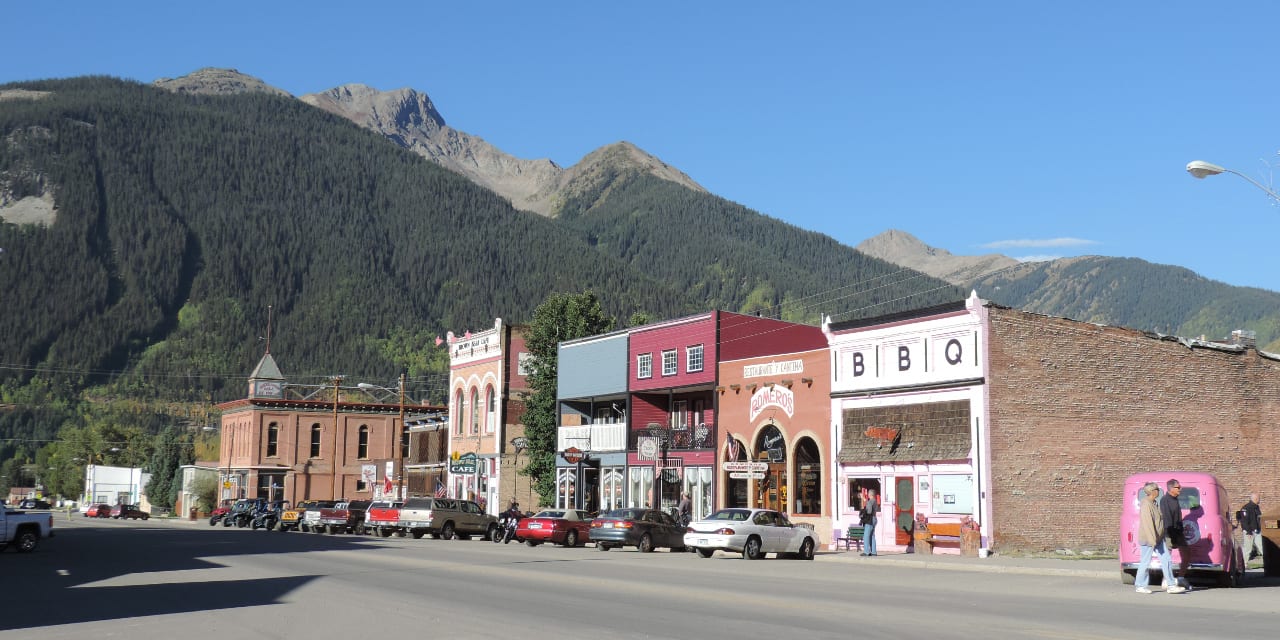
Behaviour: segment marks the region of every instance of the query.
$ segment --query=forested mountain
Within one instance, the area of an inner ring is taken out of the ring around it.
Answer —
[[[929,273],[967,289],[976,289],[980,296],[1003,305],[1049,315],[1181,336],[1223,340],[1236,330],[1255,331],[1258,348],[1280,353],[1280,293],[1256,288],[1234,286],[1206,278],[1182,267],[1154,264],[1139,259],[1090,256],[1022,263],[1002,255],[960,256],[927,245],[902,230],[889,230],[859,244],[859,249],[890,262]]]
[[[856,253],[833,242],[725,201],[646,176],[605,167],[584,177],[557,220],[515,210],[505,199],[350,122],[288,97],[260,91],[225,95],[181,94],[107,77],[19,83],[0,88],[0,216],[6,203],[54,203],[44,223],[0,223],[0,366],[0,459],[96,412],[153,430],[195,405],[242,397],[245,377],[264,350],[269,306],[274,311],[271,350],[290,381],[314,382],[338,373],[365,380],[391,380],[404,368],[427,396],[432,373],[444,371],[444,351],[433,344],[437,334],[491,326],[494,317],[523,322],[549,293],[593,290],[622,321],[639,311],[655,319],[714,308],[816,320],[818,314],[876,315],[963,295],[947,284]]]

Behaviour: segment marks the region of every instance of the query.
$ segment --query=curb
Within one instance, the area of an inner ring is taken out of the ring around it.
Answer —
[[[923,569],[1003,574],[1041,575],[1091,578],[1113,580],[1117,579],[1119,569],[1114,570],[1037,566],[1000,563],[981,560],[920,559],[890,556],[877,556],[873,559],[846,556],[842,554],[821,554],[816,557],[822,560],[850,563],[859,563],[863,562],[900,567],[907,567]]]

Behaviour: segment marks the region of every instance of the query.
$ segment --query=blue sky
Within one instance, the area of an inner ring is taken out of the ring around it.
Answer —
[[[144,81],[183,75],[205,66],[235,68],[299,96],[356,81],[385,91],[408,86],[428,94],[449,124],[523,158],[549,158],[566,167],[599,146],[626,139],[683,171],[714,194],[851,245],[894,227],[956,254],[1001,253],[1016,257],[1099,254],[1184,266],[1214,280],[1280,291],[1280,207],[1261,190],[1232,174],[1195,181],[1183,168],[1197,158],[1240,171],[1269,186],[1280,157],[1275,66],[1280,3],[1251,0],[1236,2],[808,2],[378,2],[59,3],[9,0],[4,7],[5,36],[0,39],[0,82],[101,73]]]

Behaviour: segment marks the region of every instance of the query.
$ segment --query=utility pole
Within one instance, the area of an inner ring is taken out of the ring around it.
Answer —
[[[405,496],[404,489],[405,474],[404,469],[404,460],[405,418],[405,394],[406,374],[402,371],[399,381],[399,425],[396,431],[397,436],[395,441],[398,479],[397,488],[397,499],[403,500]]]
[[[339,426],[339,409],[340,387],[342,376],[336,374],[333,378],[334,391],[333,422],[333,427],[332,468],[334,480],[332,499],[336,501],[342,499],[341,475],[339,468],[338,434]]]

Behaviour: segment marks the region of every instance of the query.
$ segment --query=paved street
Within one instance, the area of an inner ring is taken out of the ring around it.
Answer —
[[[1248,588],[1197,590],[1185,595],[1139,595],[1120,583],[1114,561],[1082,561],[936,558],[886,557],[862,559],[851,553],[824,553],[814,562],[769,559],[756,563],[722,555],[706,560],[683,554],[505,545],[479,541],[442,541],[268,532],[210,527],[206,523],[97,521],[62,515],[55,523],[56,537],[28,556],[6,551],[0,558],[5,587],[0,612],[0,638],[411,638],[447,636],[459,638],[752,638],[785,637],[826,638],[998,638],[1265,637],[1273,631],[1280,608],[1280,583],[1251,572]]]

